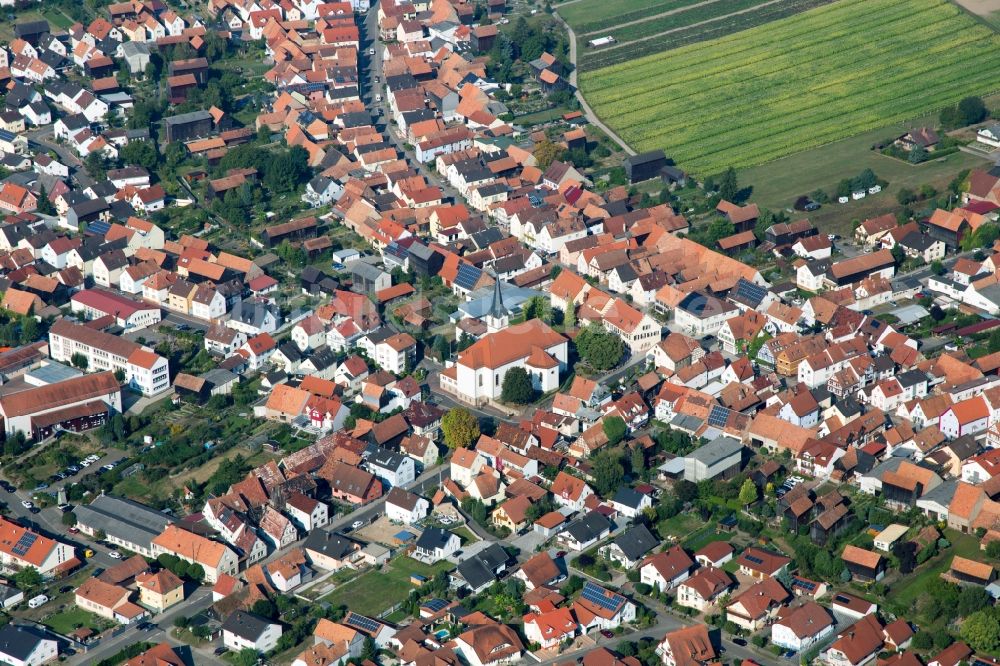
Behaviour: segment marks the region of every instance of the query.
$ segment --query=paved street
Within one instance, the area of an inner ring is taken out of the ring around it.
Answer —
[[[25,136],[29,139],[29,144],[33,142],[46,150],[50,150],[56,153],[62,163],[70,167],[71,175],[83,190],[90,187],[96,183],[83,169],[82,162],[74,151],[70,150],[67,146],[57,143],[53,136],[53,126],[49,125],[44,127],[26,132]]]
[[[382,94],[382,44],[379,40],[377,16],[378,11],[374,8],[369,11],[360,25],[361,49],[359,56],[359,78],[362,98],[373,112],[377,109],[383,113],[377,120],[385,123],[384,135],[397,150],[405,155],[407,160],[419,174],[425,177],[430,184],[438,186],[452,202],[463,202],[463,198],[457,190],[440,178],[435,170],[417,161],[412,151],[406,150],[405,143],[395,134],[398,129],[391,119],[387,96],[383,95],[382,101],[377,101],[376,96]],[[373,47],[375,51],[374,56],[368,53]]]
[[[210,587],[200,587],[183,603],[173,607],[162,614],[154,616],[150,621],[158,627],[151,631],[143,631],[133,626],[113,638],[103,640],[98,647],[70,658],[67,663],[72,664],[92,664],[114,655],[127,646],[137,642],[144,641],[156,643],[167,641],[174,647],[187,645],[177,640],[170,635],[174,620],[181,616],[193,616],[209,607],[213,601]],[[197,664],[225,664],[225,662],[211,653],[216,645],[211,645],[205,648],[194,650]]]

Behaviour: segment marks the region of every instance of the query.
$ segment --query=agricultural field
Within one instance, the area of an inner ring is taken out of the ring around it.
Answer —
[[[702,176],[719,173],[729,166],[749,167],[931,112],[966,96],[1000,90],[1000,36],[946,0],[842,0],[732,35],[580,74],[579,86],[595,113],[633,148],[640,151],[661,148],[682,167]]]
[[[628,6],[628,12],[613,12],[614,3],[592,4],[593,0],[575,0],[558,9],[559,14],[573,28],[578,42],[579,64],[582,69],[597,69],[685,45],[720,37],[826,4],[834,0],[677,0],[655,2],[642,0]],[[616,41],[615,45],[591,48],[587,44],[591,39],[612,36]],[[590,10],[589,14],[579,13],[584,6]]]

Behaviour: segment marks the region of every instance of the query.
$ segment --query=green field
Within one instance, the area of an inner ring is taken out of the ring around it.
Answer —
[[[579,86],[597,115],[637,151],[663,148],[679,165],[700,175],[717,174],[729,166],[753,166],[930,112],[968,95],[991,92],[1000,87],[1000,37],[946,0],[841,0],[835,3],[732,35],[582,74]]]
[[[704,2],[704,0],[630,0],[626,3],[610,2],[606,0],[578,0],[568,3],[555,5],[556,12],[578,33],[583,33],[669,11]]]
[[[686,1],[669,6],[656,6],[641,10],[634,10],[598,21],[592,21],[574,26],[578,43],[578,63],[581,69],[592,70],[632,61],[647,55],[725,36],[831,3],[835,0],[704,0],[694,3]],[[617,44],[593,49],[587,45],[589,40],[605,36],[613,36]]]

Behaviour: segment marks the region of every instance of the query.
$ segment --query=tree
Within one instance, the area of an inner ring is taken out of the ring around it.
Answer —
[[[84,169],[89,176],[95,180],[100,181],[106,180],[106,161],[100,152],[93,152],[88,155],[84,162]]]
[[[732,202],[737,198],[739,191],[737,176],[735,169],[730,166],[726,170],[720,177],[719,184],[719,194],[721,199]]]
[[[911,149],[907,158],[909,163],[914,164],[918,164],[926,160],[928,156],[928,151],[922,146],[918,144]]]
[[[627,429],[624,420],[619,416],[612,415],[603,419],[602,424],[603,431],[607,437],[609,446],[615,446],[624,439]]]
[[[378,650],[376,643],[371,637],[366,637],[364,641],[360,658],[363,660],[373,660],[377,656]]]
[[[82,370],[86,370],[89,364],[88,358],[83,354],[79,352],[75,352],[70,359],[72,365]]]
[[[441,428],[444,435],[446,445],[451,449],[467,447],[480,436],[479,421],[465,408],[456,407],[447,412],[442,419]]]
[[[77,517],[75,513],[71,511],[63,513],[61,519],[62,524],[69,527],[76,525],[77,521]]]
[[[930,310],[930,315],[934,321],[939,321],[944,320],[945,314],[942,308],[936,304],[933,304]]]
[[[126,164],[142,166],[148,170],[154,169],[158,162],[159,156],[158,152],[155,147],[151,142],[143,140],[131,141],[122,148],[120,154],[121,158]]]
[[[41,185],[38,197],[37,198],[36,210],[39,214],[46,215],[55,215],[56,211],[55,206],[49,198],[47,191],[44,185]]]
[[[646,463],[644,448],[640,445],[636,445],[632,450],[630,464],[632,477],[640,475],[644,472]]]
[[[17,572],[14,577],[15,584],[20,590],[25,591],[33,590],[37,588],[42,584],[43,580],[42,576],[36,568],[32,567],[25,567]]]
[[[540,170],[544,171],[559,157],[562,152],[561,148],[550,140],[546,139],[536,144],[533,154],[537,162],[537,166]]]
[[[615,367],[620,361],[624,353],[624,347],[620,338],[597,324],[591,324],[581,330],[574,341],[579,354],[594,370],[603,371]]]
[[[940,260],[933,260],[930,266],[931,271],[936,275],[942,275],[946,272],[944,266]]]
[[[987,546],[985,552],[987,556],[992,559],[996,559],[1000,558],[1000,540],[992,540]]]
[[[674,491],[678,499],[683,503],[687,503],[692,502],[698,498],[699,494],[697,484],[683,479],[674,484]]]
[[[256,666],[259,661],[259,656],[257,651],[252,648],[245,648],[231,657],[231,659],[234,666]]]
[[[563,321],[563,327],[567,330],[576,327],[576,304],[571,302],[567,304],[564,314]]]
[[[982,98],[977,96],[969,96],[960,101],[957,108],[958,112],[958,116],[964,125],[970,125],[981,122],[987,118],[989,114]]]
[[[905,259],[905,252],[900,244],[898,243],[893,246],[891,250],[891,254],[897,266],[903,263]]]
[[[595,488],[601,496],[608,497],[612,495],[624,481],[624,469],[620,461],[620,452],[604,449],[592,458],[593,473]]]
[[[898,191],[896,199],[899,204],[904,206],[916,201],[917,197],[913,191],[907,188],[902,188]]]
[[[534,395],[534,389],[529,375],[525,369],[520,367],[514,367],[507,371],[504,377],[502,385],[501,400],[506,403],[522,404],[526,404],[532,400]]]
[[[1000,620],[998,620],[996,611],[992,609],[983,609],[965,618],[960,629],[960,636],[974,649],[992,653],[1000,644]]]
[[[251,612],[254,614],[267,619],[274,620],[278,618],[278,610],[276,605],[268,599],[263,598],[258,600],[251,606]]]
[[[740,488],[738,498],[741,504],[747,507],[758,499],[758,490],[756,486],[750,478],[746,478]]]

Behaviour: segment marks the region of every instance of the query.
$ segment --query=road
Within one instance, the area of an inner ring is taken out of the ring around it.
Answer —
[[[405,142],[396,133],[398,128],[391,120],[391,110],[388,104],[387,95],[382,95],[382,102],[376,101],[376,96],[382,88],[382,46],[379,37],[377,10],[373,7],[360,25],[360,34],[361,50],[359,54],[359,91],[367,105],[373,112],[377,109],[381,111],[381,118],[386,124],[383,133],[392,146],[400,153],[404,154],[409,164],[432,185],[439,187],[447,198],[454,202],[465,201],[460,193],[448,183],[440,178],[436,171],[418,161],[413,152],[406,149]],[[374,49],[374,55],[369,54],[369,49]]]
[[[66,661],[70,664],[93,664],[112,656],[131,644],[142,641],[146,641],[154,643],[167,642],[176,647],[187,645],[170,635],[174,620],[182,615],[190,617],[208,608],[212,603],[212,595],[210,587],[200,587],[194,591],[187,600],[150,619],[158,627],[152,631],[143,631],[133,626],[113,638],[103,640],[98,647],[76,655]],[[196,664],[205,664],[222,665],[227,663],[212,653],[214,645],[210,644],[207,648],[191,648],[196,656]]]
[[[93,185],[97,182],[85,173],[81,160],[76,153],[66,146],[55,141],[53,135],[53,125],[44,127],[26,132],[25,136],[29,139],[29,143],[33,142],[45,149],[53,151],[58,155],[61,162],[70,168],[71,177],[76,180],[81,189],[85,189]]]
[[[583,113],[589,122],[603,131],[629,155],[636,155],[635,151],[610,128],[602,122],[586,101],[577,84],[578,63],[577,58],[577,41],[574,31],[556,12],[552,15],[567,29],[570,51],[569,56],[572,67],[568,80],[574,91],[574,95],[579,102]]]

